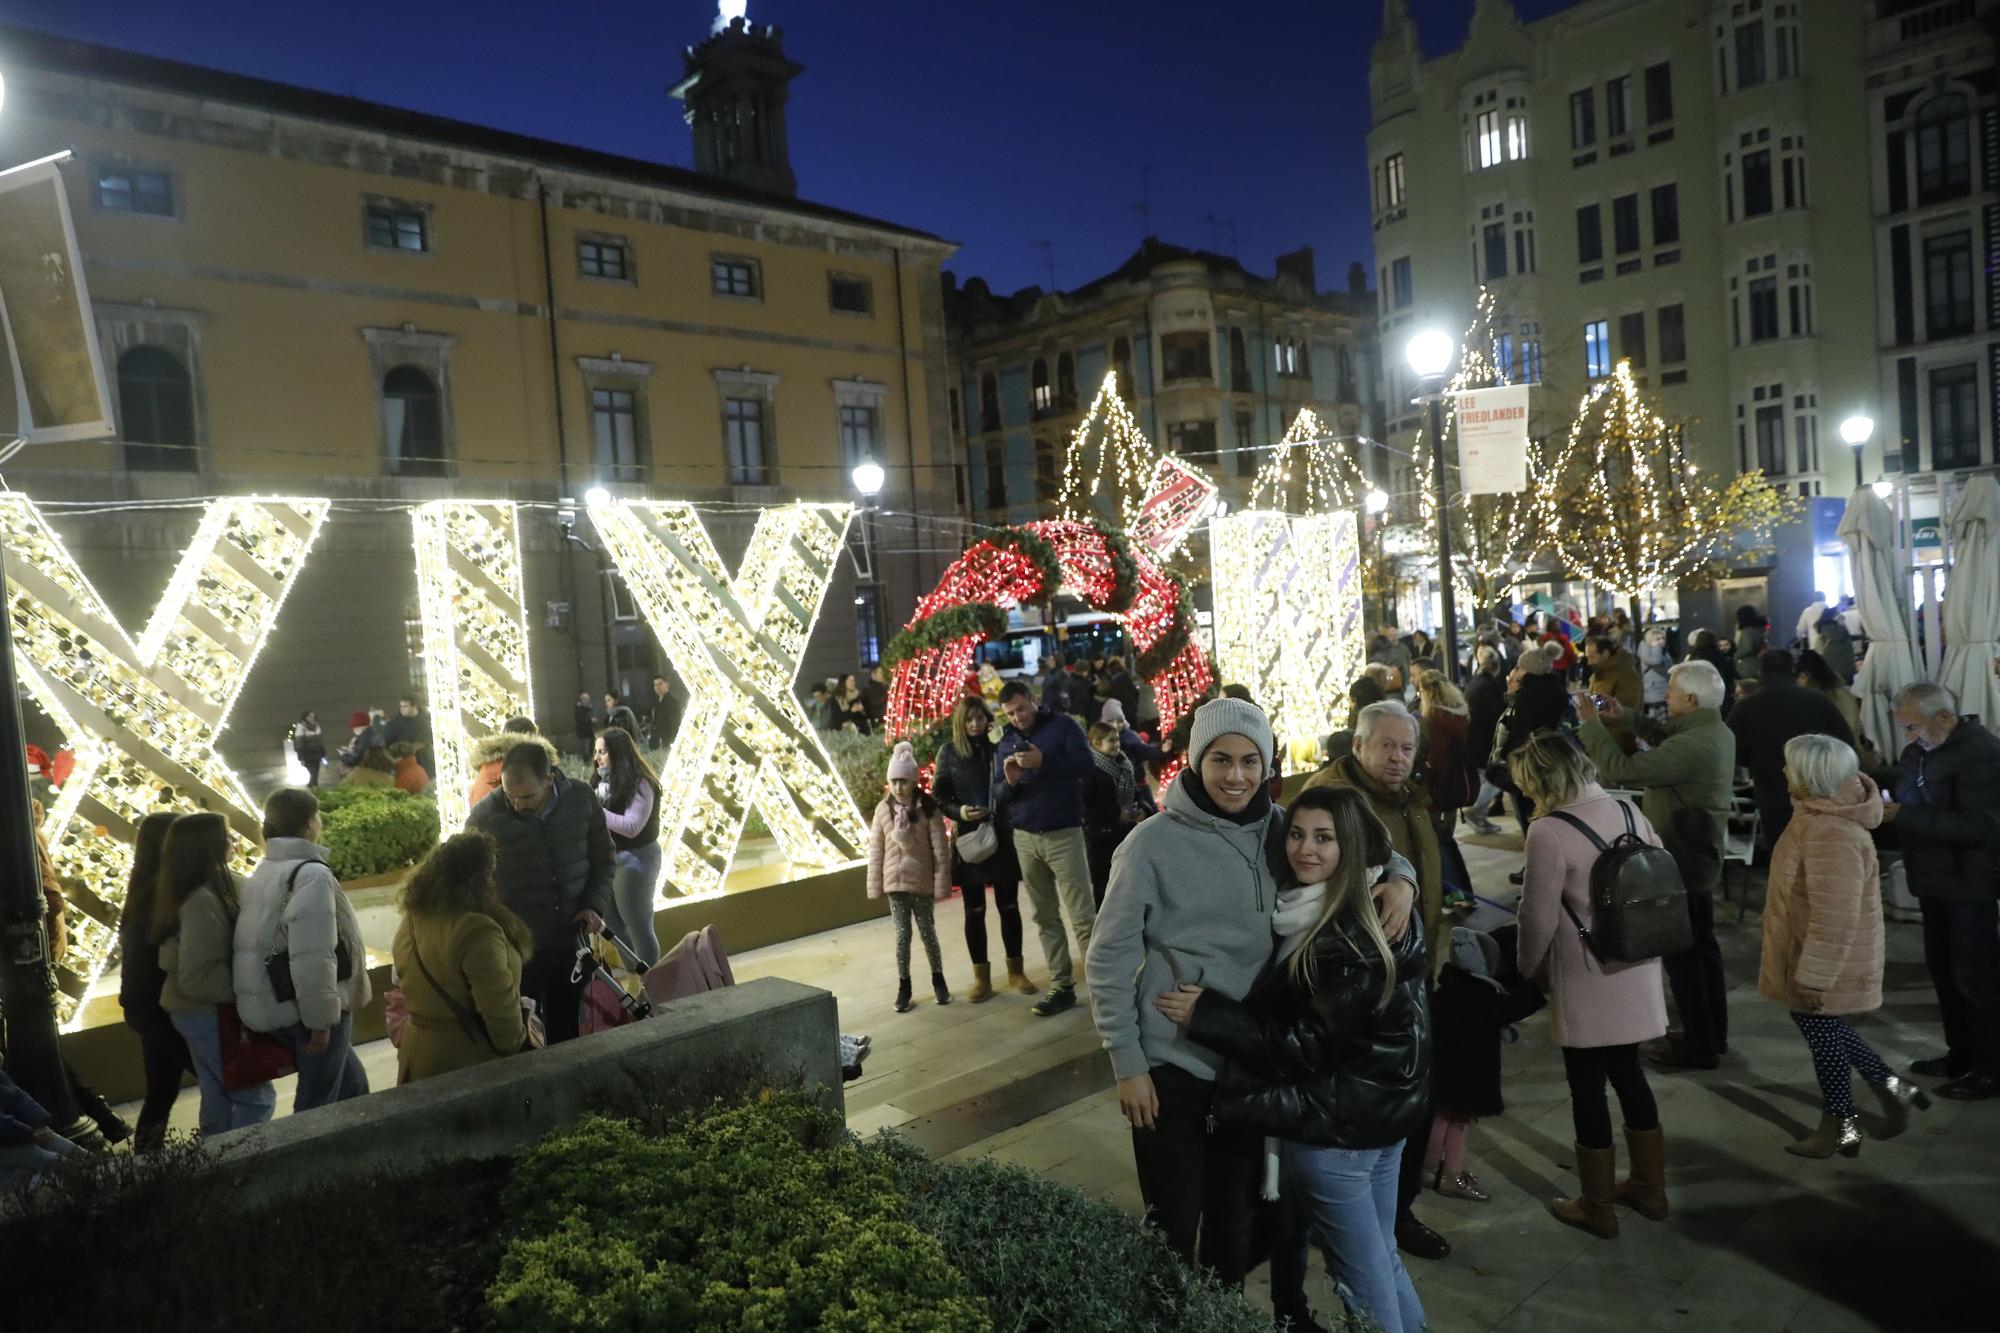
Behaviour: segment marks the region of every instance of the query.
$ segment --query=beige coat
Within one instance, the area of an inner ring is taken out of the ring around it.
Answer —
[[[928,895],[940,901],[949,898],[951,890],[951,854],[942,814],[912,817],[905,828],[897,828],[893,798],[884,798],[874,813],[870,835],[867,886],[871,899],[890,894]]]
[[[1858,774],[1832,799],[1793,796],[1793,817],[1773,849],[1763,918],[1759,994],[1794,1011],[1851,1015],[1881,1007],[1885,941],[1876,852],[1869,831],[1880,825],[1883,811],[1880,793],[1872,779]]]
[[[521,1001],[522,946],[532,946],[524,927],[515,924],[513,937],[496,918],[475,911],[449,915],[407,914],[393,943],[393,953],[409,1017],[398,1051],[399,1085],[487,1062],[521,1050],[526,1036]],[[460,1023],[452,1005],[478,1017],[478,1027]]]

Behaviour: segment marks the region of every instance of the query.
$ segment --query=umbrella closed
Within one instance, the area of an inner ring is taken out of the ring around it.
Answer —
[[[1869,645],[1853,686],[1861,702],[1861,722],[1864,731],[1884,756],[1896,755],[1902,749],[1893,715],[1893,698],[1900,689],[1919,678],[1908,628],[1903,563],[1895,541],[1895,521],[1886,503],[1869,488],[1858,488],[1850,499],[1837,532],[1847,547],[1856,602]]]
[[[2000,677],[1996,677],[1994,661],[2000,654],[2000,481],[1989,475],[1972,477],[1949,517],[1953,560],[1944,611],[1946,653],[1939,681],[1957,697],[1960,714],[1976,714],[1991,727],[2000,723]]]

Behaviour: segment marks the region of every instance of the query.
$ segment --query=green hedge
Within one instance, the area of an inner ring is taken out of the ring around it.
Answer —
[[[440,826],[437,804],[431,796],[414,796],[394,788],[352,786],[332,788],[318,794],[323,822],[322,838],[335,874],[343,880],[363,878],[412,865],[428,854],[438,841]]]

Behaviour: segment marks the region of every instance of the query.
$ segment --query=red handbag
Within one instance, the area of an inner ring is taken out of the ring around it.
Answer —
[[[217,1024],[224,1086],[231,1090],[241,1090],[258,1086],[294,1072],[297,1068],[295,1055],[291,1048],[270,1035],[249,1030],[242,1025],[236,1006],[230,1003],[217,1005]]]

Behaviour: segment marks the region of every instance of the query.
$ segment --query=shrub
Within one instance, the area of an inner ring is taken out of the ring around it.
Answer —
[[[333,788],[320,796],[324,840],[332,869],[340,879],[356,879],[415,864],[437,844],[440,826],[437,804],[430,796],[414,796],[394,788],[368,787]]]
[[[890,749],[880,737],[844,732],[821,732],[820,736],[840,776],[865,820],[869,818],[885,793]]]
[[[855,1145],[837,1116],[795,1095],[683,1120],[663,1135],[649,1138],[631,1123],[595,1117],[552,1135],[519,1162],[504,1195],[503,1252],[487,1298],[492,1327],[502,1330],[651,1327],[679,1329],[987,1330],[991,1324],[940,1244],[908,1221],[895,1163]]]

